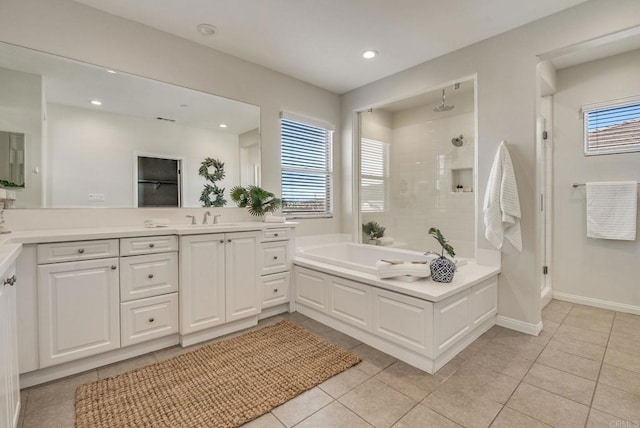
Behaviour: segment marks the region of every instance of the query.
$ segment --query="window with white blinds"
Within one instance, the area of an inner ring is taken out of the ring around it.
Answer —
[[[328,129],[288,119],[281,118],[281,148],[283,213],[288,217],[328,216],[332,214],[332,141],[333,131]]]
[[[360,146],[360,190],[361,212],[384,212],[388,209],[387,191],[389,164],[389,145],[388,143],[362,138]]]
[[[630,102],[613,104],[597,107],[583,108],[584,122],[584,133],[585,155],[598,155],[640,151],[640,98]]]

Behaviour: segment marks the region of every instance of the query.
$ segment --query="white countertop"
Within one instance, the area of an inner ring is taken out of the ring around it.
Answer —
[[[296,256],[293,263],[299,266],[331,273],[344,278],[372,285],[381,288],[429,301],[436,302],[443,300],[465,289],[473,286],[500,273],[500,267],[480,265],[473,261],[468,262],[457,270],[451,283],[438,283],[429,278],[421,279],[414,282],[408,282],[390,279],[380,279],[375,275],[365,273]]]
[[[121,238],[147,236],[174,235],[187,235],[220,233],[242,231],[256,231],[284,227],[291,228],[296,226],[296,222],[276,223],[252,222],[239,222],[227,224],[223,223],[213,225],[197,225],[179,224],[160,227],[149,228],[142,226],[128,226],[89,228],[66,229],[58,229],[15,231],[11,233],[0,235],[0,275],[4,274],[8,268],[16,259],[20,253],[22,244],[29,244],[102,239]]]

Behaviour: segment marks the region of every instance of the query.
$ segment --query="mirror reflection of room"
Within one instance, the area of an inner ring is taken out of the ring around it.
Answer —
[[[0,179],[8,182],[5,187],[16,187],[15,208],[106,207],[194,207],[204,206],[200,199],[206,180],[198,172],[203,161],[211,157],[224,163],[224,178],[216,184],[224,191],[228,202],[230,189],[238,185],[260,185],[260,107],[63,58],[6,44],[0,44],[0,132],[0,160]],[[159,177],[141,176],[145,171],[138,168],[140,156],[167,160]]]
[[[375,240],[363,232],[363,242],[425,252],[434,246],[426,231],[435,223],[449,239],[460,257],[474,257],[475,203],[474,190],[475,128],[474,95],[474,82],[469,80],[402,100],[373,108],[361,113],[360,168],[360,207],[362,227],[368,231],[376,224],[385,231],[375,233]]]

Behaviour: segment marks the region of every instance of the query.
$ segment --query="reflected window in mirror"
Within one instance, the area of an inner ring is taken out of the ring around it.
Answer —
[[[17,187],[24,187],[25,167],[25,135],[22,133],[0,131],[0,187],[6,187],[10,188]]]
[[[178,207],[182,206],[181,199],[181,159],[168,159],[156,157],[142,156],[137,156],[137,207]]]

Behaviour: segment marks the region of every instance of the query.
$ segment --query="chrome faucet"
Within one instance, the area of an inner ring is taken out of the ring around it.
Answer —
[[[429,250],[424,253],[425,256],[433,255],[440,256],[440,253]]]
[[[207,221],[207,219],[210,215],[211,217],[211,212],[208,211],[204,213],[203,220],[202,224],[204,225],[208,224]],[[215,224],[215,219],[214,222]]]
[[[212,217],[214,217],[213,224],[218,224],[219,222],[218,223],[218,218],[222,216],[221,214],[217,214]]]
[[[197,225],[196,220],[194,215],[186,215],[186,217],[191,219],[191,225]]]

